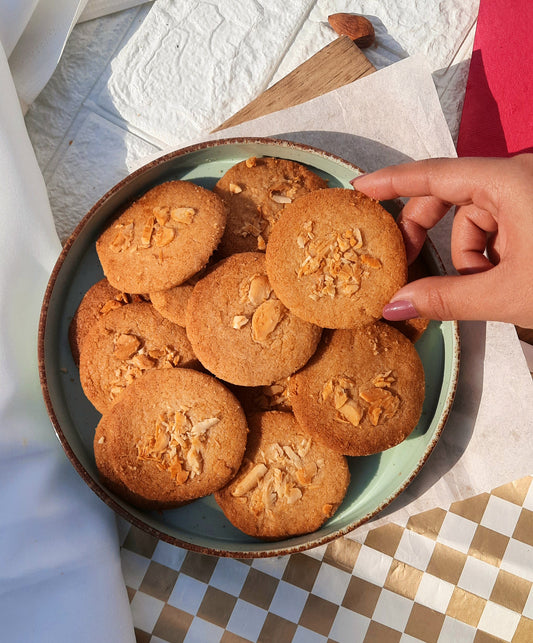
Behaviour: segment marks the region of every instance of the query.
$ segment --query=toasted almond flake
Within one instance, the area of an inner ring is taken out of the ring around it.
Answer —
[[[274,330],[282,319],[284,308],[283,304],[278,299],[269,299],[261,304],[255,311],[252,317],[252,339],[257,342],[264,342]]]
[[[116,359],[123,360],[130,359],[137,351],[141,345],[141,341],[136,335],[125,333],[119,333],[114,339],[114,348],[113,355]]]
[[[155,364],[155,361],[147,355],[142,354],[134,355],[131,361],[133,365],[142,370],[147,370],[153,368]]]
[[[348,401],[348,396],[345,390],[337,386],[334,391],[334,399],[333,401],[335,409],[338,410]]]
[[[207,431],[220,422],[220,419],[217,417],[211,417],[213,418],[208,418],[195,423],[191,429],[191,434],[195,436],[205,434]]]
[[[256,274],[251,278],[248,293],[248,299],[254,306],[258,306],[268,299],[272,291],[267,275],[261,274]]]
[[[175,237],[175,232],[174,228],[166,227],[160,227],[156,232],[154,241],[157,247],[164,247],[168,245],[172,242]]]
[[[261,251],[264,251],[266,248],[266,243],[262,235],[258,235],[257,240],[257,249]]]
[[[123,305],[121,302],[116,300],[117,299],[112,299],[103,304],[100,309],[99,312],[100,315],[104,315],[113,310]]]
[[[233,496],[238,497],[242,496],[248,492],[256,486],[260,480],[264,477],[268,470],[265,464],[259,463],[254,466],[236,486],[232,493]]]
[[[251,168],[255,167],[257,163],[257,158],[255,157],[251,157],[247,159],[246,159],[245,163],[246,167]]]
[[[186,224],[190,224],[193,220],[196,212],[194,208],[190,207],[176,207],[171,210],[170,215],[172,220],[179,223]]]
[[[291,505],[295,503],[302,498],[302,494],[301,490],[297,487],[293,487],[284,494],[286,498],[289,505]]]
[[[381,268],[382,265],[380,260],[376,258],[366,254],[364,254],[360,256],[361,262],[365,265],[371,267],[369,268],[377,269]]]
[[[282,194],[278,192],[272,192],[270,196],[271,200],[279,204],[287,204],[292,203],[292,200],[289,196]]]
[[[103,436],[101,436],[98,441],[98,444],[103,444],[105,441],[105,437]]]
[[[348,399],[346,403],[338,409],[339,413],[354,426],[358,426],[361,420],[363,415],[363,411],[359,405],[355,401]]]
[[[144,248],[149,248],[151,245],[151,241],[155,223],[155,216],[149,216],[146,220],[142,233],[140,242],[140,246]]]
[[[334,390],[334,386],[333,379],[329,379],[323,387],[322,392],[322,400],[325,401],[333,394]]]
[[[167,206],[155,206],[152,211],[158,224],[162,226],[166,225],[169,220],[170,216],[170,208]]]
[[[237,184],[233,183],[230,183],[229,185],[229,189],[230,193],[234,194],[238,194],[242,192],[242,187]]]
[[[249,321],[248,317],[247,317],[243,315],[237,315],[233,317],[232,326],[232,328],[238,330],[245,326],[248,322]]]

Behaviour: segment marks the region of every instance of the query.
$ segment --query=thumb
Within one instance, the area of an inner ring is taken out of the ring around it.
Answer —
[[[383,310],[384,318],[391,321],[399,321],[418,317],[439,320],[485,320],[506,321],[510,314],[508,301],[506,306],[502,294],[507,289],[499,287],[495,268],[488,271],[469,275],[428,277],[409,283],[397,292]]]

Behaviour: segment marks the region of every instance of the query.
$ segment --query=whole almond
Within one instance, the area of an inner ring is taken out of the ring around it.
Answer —
[[[338,13],[328,16],[328,22],[337,34],[347,36],[353,40],[358,47],[363,48],[368,47],[373,44],[375,37],[374,27],[368,19],[361,15],[350,13]]]

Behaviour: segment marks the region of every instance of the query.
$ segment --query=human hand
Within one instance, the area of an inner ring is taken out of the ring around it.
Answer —
[[[533,154],[525,154],[506,159],[472,158],[448,159],[432,159],[388,167],[352,180],[354,188],[378,200],[385,200],[400,197],[411,197],[397,221],[404,238],[409,264],[414,260],[422,247],[428,230],[441,220],[453,205],[457,206],[451,237],[452,262],[460,275],[429,277],[409,283],[397,292],[383,310],[384,317],[392,321],[420,317],[442,320],[490,320],[510,322],[523,327],[533,328]]]

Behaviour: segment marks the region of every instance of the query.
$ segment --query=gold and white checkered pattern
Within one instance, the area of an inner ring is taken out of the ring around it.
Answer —
[[[174,547],[122,523],[123,534],[122,555],[123,571],[130,598],[138,643],[240,643],[248,641],[270,643],[399,643],[484,643],[493,642],[532,643],[533,633],[533,477],[527,477],[452,505],[446,510],[438,508],[412,516],[405,528],[392,523],[370,530],[364,538],[358,538],[357,532],[309,552],[276,558],[242,560],[211,557]]]

